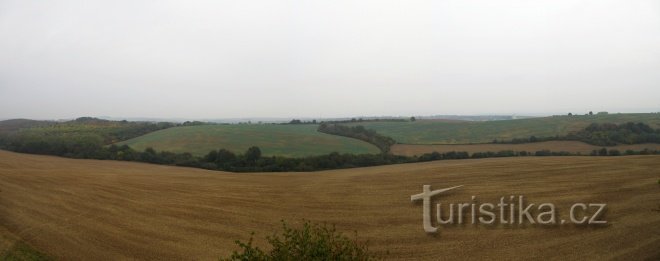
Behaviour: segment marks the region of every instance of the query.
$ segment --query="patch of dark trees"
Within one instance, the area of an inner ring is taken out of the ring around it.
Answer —
[[[584,129],[577,132],[571,133],[565,136],[545,137],[539,137],[531,136],[528,138],[518,138],[507,141],[502,141],[494,140],[493,143],[498,143],[515,144],[536,142],[561,140],[574,141],[579,141],[598,146],[612,146],[620,144],[660,143],[660,129],[654,129],[648,125],[643,123],[637,123],[629,122],[617,125],[610,123],[592,123]]]
[[[353,126],[343,125],[331,123],[323,123],[318,126],[318,131],[329,134],[353,138],[367,142],[372,144],[379,148],[383,154],[388,154],[392,145],[396,144],[396,141],[390,137],[385,136],[380,134],[373,130],[367,129],[363,126],[359,125],[357,126]]]
[[[298,119],[293,119],[287,123],[283,123],[286,124],[298,125],[301,124],[317,124],[317,120],[306,121]]]
[[[347,123],[354,123],[373,122],[404,122],[408,121],[408,119],[402,118],[375,118],[371,119],[357,118],[350,118],[352,119],[343,120],[323,121],[328,124]],[[415,121],[415,117],[411,117],[409,121]]]

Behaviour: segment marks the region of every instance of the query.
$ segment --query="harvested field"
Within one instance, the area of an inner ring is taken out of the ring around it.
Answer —
[[[584,157],[524,157],[444,161],[305,173],[232,173],[125,162],[70,159],[22,154],[0,151],[0,226],[36,248],[58,259],[69,260],[166,259],[216,260],[238,248],[232,242],[237,239],[247,240],[251,231],[256,232],[257,244],[263,244],[262,238],[277,230],[280,218],[299,224],[301,219],[334,223],[341,232],[358,231],[359,238],[369,240],[370,249],[380,253],[389,250],[389,259],[558,259],[599,259],[610,258],[634,260],[660,258],[660,156]],[[439,188],[461,185],[465,186],[439,198],[443,202],[468,202],[473,194],[484,202],[496,202],[501,196],[524,195],[532,202],[556,203],[560,218],[565,218],[570,205],[577,202],[603,202],[608,204],[607,227],[585,227],[569,225],[546,227],[531,226],[523,227],[443,226],[435,237],[425,234],[422,229],[421,205],[410,203],[410,196],[421,192],[424,183]]]
[[[542,150],[549,150],[555,152],[564,151],[573,153],[590,154],[593,150],[597,150],[603,148],[603,146],[597,146],[578,141],[549,141],[543,142],[516,144],[438,144],[432,145],[410,144],[397,144],[391,147],[391,152],[396,155],[417,156],[435,151],[441,153],[455,151],[464,151],[469,153],[482,152],[497,152],[507,150],[534,152]],[[645,149],[654,150],[660,150],[660,144],[649,143],[645,144],[621,145],[605,147],[609,150],[614,149],[618,150],[623,153],[627,150],[641,151]]]

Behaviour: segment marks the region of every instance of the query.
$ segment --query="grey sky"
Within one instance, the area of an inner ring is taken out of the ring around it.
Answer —
[[[625,112],[660,111],[660,1],[553,0],[545,1],[384,1],[272,1],[50,1],[0,0],[0,118],[67,118],[81,116],[223,118],[234,117],[330,117],[364,115],[495,114],[502,113],[554,113],[608,110]]]

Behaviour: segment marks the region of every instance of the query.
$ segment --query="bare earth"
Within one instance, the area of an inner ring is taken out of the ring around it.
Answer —
[[[397,144],[391,147],[391,152],[396,155],[417,156],[425,153],[440,152],[463,151],[471,153],[480,152],[497,152],[505,150],[534,152],[542,150],[548,150],[556,152],[563,151],[575,153],[580,153],[584,155],[590,154],[593,150],[597,150],[603,148],[603,146],[597,146],[577,141],[548,141],[543,142],[516,144],[456,144],[430,145],[416,144],[412,145],[408,144]],[[621,145],[604,147],[608,149],[616,149],[623,153],[627,150],[641,151],[647,148],[650,150],[660,150],[660,144],[650,143],[646,144]]]
[[[443,161],[307,173],[270,173],[238,174],[125,162],[69,159],[21,154],[0,151],[0,226],[36,248],[56,258],[65,260],[184,259],[214,260],[238,248],[232,243],[236,239],[246,240],[252,230],[259,240],[277,230],[280,218],[299,224],[302,218],[336,224],[339,230],[347,232],[358,230],[359,238],[368,240],[372,250],[381,253],[388,249],[390,259],[556,259],[632,259],[660,259],[660,156],[590,157],[531,157]],[[441,227],[437,236],[429,236],[422,231],[421,205],[410,203],[410,195],[420,193],[425,183],[437,189],[458,185],[465,186],[437,199],[443,202],[468,202],[473,194],[482,202],[497,202],[501,196],[525,195],[531,203],[556,203],[560,219],[566,218],[571,204],[578,202],[602,202],[608,204],[607,227],[586,227],[566,224],[559,226],[488,227],[471,225]]]

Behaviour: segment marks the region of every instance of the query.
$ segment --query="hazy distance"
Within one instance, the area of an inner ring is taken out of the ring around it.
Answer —
[[[572,0],[522,1],[244,1],[22,1],[0,0],[0,118],[19,118],[53,119],[86,116],[179,118],[304,117],[310,118],[390,115],[545,114],[597,111],[624,112],[660,112],[660,1],[578,1]]]

